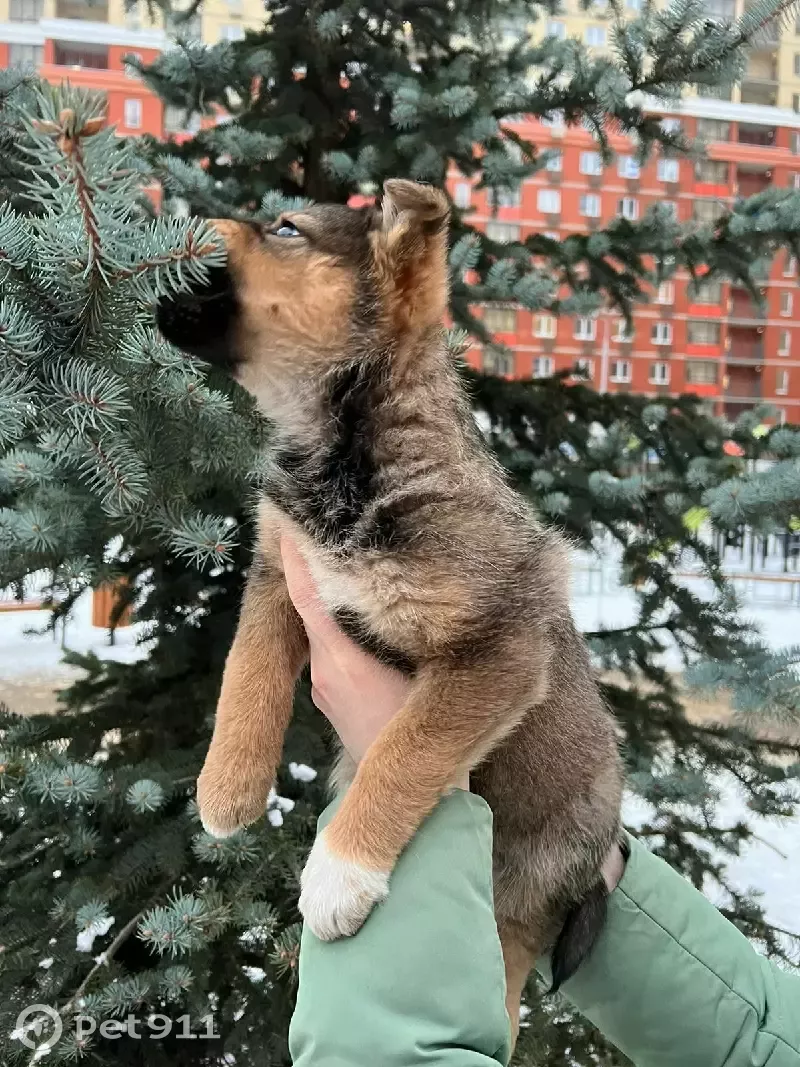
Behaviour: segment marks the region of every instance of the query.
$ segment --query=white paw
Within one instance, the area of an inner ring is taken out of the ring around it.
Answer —
[[[317,937],[326,941],[355,934],[364,922],[375,904],[384,899],[388,893],[390,872],[371,870],[357,863],[337,857],[328,849],[324,832],[316,839],[301,877],[300,910],[306,922]]]

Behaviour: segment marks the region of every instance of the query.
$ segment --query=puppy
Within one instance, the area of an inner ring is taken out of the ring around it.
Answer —
[[[327,607],[344,631],[381,660],[404,671],[412,681],[408,701],[359,764],[335,817],[317,839],[302,877],[301,911],[313,931],[324,940],[354,934],[389,889],[393,865],[419,826],[463,769],[493,810],[495,909],[506,962],[509,1016],[516,1032],[520,993],[536,955],[551,950],[554,987],[569,977],[590,949],[606,914],[601,862],[620,832],[621,769],[613,725],[594,684],[587,652],[569,614],[567,553],[560,539],[539,523],[486,448],[443,340],[442,323],[448,306],[448,200],[435,188],[396,179],[385,184],[381,209],[323,205],[289,213],[268,226],[227,221],[215,223],[227,246],[227,263],[202,290],[160,303],[157,320],[165,337],[191,355],[228,367],[274,424],[258,524],[258,541],[237,633],[226,664],[211,746],[197,788],[203,826],[221,837],[262,816],[278,763],[298,676],[307,660],[306,634],[286,592],[279,550],[280,535],[292,536],[308,564]]]

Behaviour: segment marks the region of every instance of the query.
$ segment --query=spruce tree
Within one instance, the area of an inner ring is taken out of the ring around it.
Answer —
[[[181,146],[121,143],[100,127],[98,104],[81,93],[0,83],[0,129],[11,165],[0,173],[0,586],[46,568],[62,614],[85,588],[113,578],[147,625],[148,656],[133,666],[82,659],[86,677],[64,694],[61,715],[22,719],[6,711],[0,723],[0,1059],[13,1065],[32,1062],[14,1023],[23,1006],[45,1002],[61,1011],[66,1029],[47,1062],[284,1065],[298,942],[297,880],[323,795],[327,738],[303,691],[273,800],[263,822],[223,843],[202,833],[192,799],[248,560],[251,489],[265,430],[246,396],[168,347],[153,330],[152,302],[197,279],[221,256],[212,228],[194,217],[155,215],[144,191],[157,176],[168,197],[205,216],[269,217],[296,198],[338,200],[375,193],[385,177],[403,175],[443,184],[450,161],[494,188],[514,187],[545,161],[507,125],[517,114],[563,111],[567,121],[587,121],[605,153],[612,125],[636,136],[641,152],[686,150],[681,134],[665,129],[636,93],[671,99],[689,84],[729,83],[741,73],[745,45],[787,5],[763,1],[731,26],[705,18],[700,4],[684,1],[626,22],[612,3],[614,59],[591,57],[575,42],[528,43],[521,29],[545,8],[500,2],[289,3],[268,3],[264,30],[211,48],[185,42],[142,74],[167,100],[192,112],[231,116]],[[716,885],[725,913],[768,952],[789,962],[797,945],[766,922],[757,902],[731,886],[724,863],[750,839],[749,827],[721,821],[717,791],[734,779],[759,813],[792,814],[798,746],[757,739],[746,716],[800,717],[796,650],[770,651],[741,622],[715,546],[745,522],[763,534],[796,528],[800,514],[800,431],[772,427],[766,410],[746,414],[733,427],[708,415],[692,397],[657,405],[631,396],[602,396],[566,379],[522,383],[467,374],[480,423],[516,485],[580,545],[616,544],[624,582],[636,590],[638,617],[632,626],[587,635],[623,734],[632,792],[650,804],[651,817],[635,832],[698,886]],[[459,211],[453,223],[453,318],[487,340],[469,309],[476,301],[503,300],[573,314],[612,300],[626,313],[664,272],[702,267],[748,281],[753,264],[800,237],[800,198],[774,189],[739,205],[714,228],[679,228],[660,213],[557,243],[539,235],[516,247],[479,239]],[[534,981],[518,1061],[527,1064],[619,1064],[620,1056],[563,1004],[540,997]],[[76,1039],[72,1021],[78,1011],[101,1018],[190,1015],[197,1040]],[[686,718],[682,691],[661,661],[665,645],[676,645],[698,685],[728,690],[742,717],[727,726],[696,725]],[[711,594],[701,599],[676,577],[690,565],[708,580]]]

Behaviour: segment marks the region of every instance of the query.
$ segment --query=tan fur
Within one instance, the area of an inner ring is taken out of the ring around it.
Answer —
[[[280,536],[290,534],[307,561],[326,607],[351,619],[364,645],[413,665],[409,700],[370,748],[326,832],[315,870],[335,873],[338,860],[372,872],[389,871],[427,814],[464,769],[494,812],[495,909],[506,955],[510,1014],[516,1027],[519,995],[532,959],[551,945],[569,909],[585,898],[618,831],[621,778],[614,728],[594,685],[587,653],[569,613],[567,552],[561,540],[538,522],[481,444],[457,375],[443,352],[440,324],[447,302],[446,200],[441,192],[407,182],[387,182],[380,216],[324,207],[287,216],[304,234],[286,241],[239,223],[218,223],[229,252],[229,271],[241,310],[230,334],[236,375],[276,424],[276,440],[266,471],[267,492],[259,513],[257,559],[225,676],[211,749],[197,795],[206,823],[228,830],[259,815],[280,754],[294,683],[305,657],[305,642],[280,577]],[[324,911],[324,886],[310,884],[303,888],[317,915]]]

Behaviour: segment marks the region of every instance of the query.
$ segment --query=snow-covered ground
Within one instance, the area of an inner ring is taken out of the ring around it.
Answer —
[[[761,840],[755,842],[730,866],[733,877],[741,888],[756,888],[763,893],[769,919],[779,926],[793,930],[800,928],[800,820],[767,820],[746,812],[746,816]],[[31,628],[43,628],[47,620],[45,611],[0,613],[0,699],[3,695],[3,682],[12,688],[27,680],[53,685],[74,676],[75,670],[61,663],[61,642],[50,635],[30,636],[24,632]],[[572,584],[574,613],[581,629],[623,626],[635,621],[635,595],[628,589],[619,587],[613,562],[607,560],[601,565],[583,558],[576,558]],[[800,641],[800,601],[789,601],[785,587],[777,585],[771,590],[761,582],[754,595],[747,595],[743,614],[758,624],[767,640],[774,647]],[[144,648],[136,643],[140,631],[135,626],[118,629],[114,646],[109,646],[107,632],[91,626],[91,598],[85,595],[77,604],[64,634],[65,645],[71,649],[129,662],[145,654]],[[724,794],[723,809],[732,824],[745,813],[743,799],[731,785]]]

